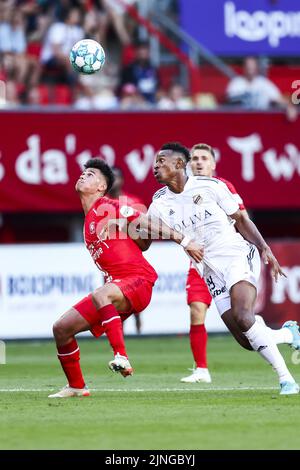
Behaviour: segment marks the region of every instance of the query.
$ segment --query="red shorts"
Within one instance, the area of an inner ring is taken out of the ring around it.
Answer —
[[[131,314],[135,313],[139,313],[147,307],[151,300],[153,287],[154,285],[153,283],[143,278],[131,277],[133,278],[128,278],[118,279],[110,281],[111,282],[118,286],[124,295],[128,300],[130,304],[130,309],[126,312],[118,312],[121,318],[122,322],[126,320]],[[101,336],[104,332],[102,325],[93,325],[90,331],[96,337]],[[85,312],[84,318],[89,322],[88,314]],[[74,307],[76,310],[76,305]]]
[[[206,304],[209,306],[211,303],[212,298],[209,291],[204,279],[200,276],[195,268],[190,268],[188,274],[186,284],[187,302],[189,306],[193,302],[201,302]]]

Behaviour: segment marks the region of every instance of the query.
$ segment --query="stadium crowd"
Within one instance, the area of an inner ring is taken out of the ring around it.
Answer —
[[[266,109],[271,106],[288,106],[280,91],[269,79],[260,76],[258,65],[252,63],[251,77],[249,79],[249,63],[244,69],[244,78],[235,79],[224,88],[221,100],[212,93],[203,93],[201,99],[195,95],[183,84],[178,71],[163,79],[160,68],[155,67],[152,62],[149,44],[146,40],[140,41],[137,23],[126,13],[124,4],[138,6],[138,1],[130,0],[51,0],[5,0],[0,2],[0,107],[10,108],[22,105],[37,106],[49,105],[72,106],[80,110],[146,110],[151,109],[174,110],[184,110],[204,108],[214,108],[220,104],[238,105],[247,108]],[[78,75],[72,70],[69,60],[69,52],[74,43],[84,38],[94,39],[102,44],[110,57],[100,74],[90,75]],[[264,98],[270,95],[270,99],[257,99],[257,93]],[[257,77],[254,84],[253,77]]]

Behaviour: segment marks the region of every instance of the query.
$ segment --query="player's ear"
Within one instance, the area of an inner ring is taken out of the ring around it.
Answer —
[[[180,158],[178,158],[176,162],[176,168],[179,169],[185,168],[186,165],[185,165],[184,161]]]
[[[102,179],[104,180],[101,179],[98,184],[98,191],[100,192],[104,192],[104,194],[106,193],[107,189],[107,185],[106,180]]]

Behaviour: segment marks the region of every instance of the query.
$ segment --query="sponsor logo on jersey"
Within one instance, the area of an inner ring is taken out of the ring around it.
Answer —
[[[193,197],[193,202],[198,205],[200,205],[202,203],[203,199],[201,195],[199,194],[195,195]]]
[[[94,221],[90,223],[89,228],[90,234],[95,234],[96,232],[96,225],[95,221]]]
[[[134,209],[132,207],[128,206],[123,206],[120,208],[120,212],[122,216],[127,218],[128,217],[132,216],[134,213]]]
[[[216,286],[212,278],[212,276],[210,276],[206,278],[206,282],[209,289],[212,297],[214,298],[220,295],[226,291],[226,286],[221,287],[223,288],[217,289],[216,290]]]
[[[202,215],[202,217],[200,212],[196,213],[181,221],[181,223],[175,223],[173,226],[174,230],[181,232],[185,229],[190,228],[196,229],[197,227],[201,226],[202,221],[213,215],[207,210],[206,209]]]
[[[226,291],[226,287],[224,285],[221,289],[217,289],[213,291],[210,291],[211,294],[213,298],[214,298],[222,293],[224,293]]]

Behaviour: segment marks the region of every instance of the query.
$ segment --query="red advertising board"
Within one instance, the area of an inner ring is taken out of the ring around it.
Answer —
[[[265,283],[264,300],[262,303],[262,315],[267,323],[271,325],[280,326],[287,320],[295,320],[300,321],[300,241],[286,242],[271,242],[270,245],[273,252],[280,263],[286,276],[279,279],[277,283],[272,278],[268,270],[265,271]]]
[[[218,161],[217,174],[233,182],[243,197],[248,208],[300,208],[300,132],[299,121],[290,124],[282,113],[177,112],[116,113],[54,112],[9,112],[1,111],[0,116],[1,133],[0,148],[0,211],[80,211],[80,205],[74,190],[74,184],[80,173],[83,163],[92,156],[100,156],[110,164],[120,166],[124,172],[126,183],[125,190],[142,198],[148,204],[158,186],[152,175],[153,160],[155,153],[165,141],[177,140],[190,147],[195,143],[204,142],[211,144],[216,150]]]

